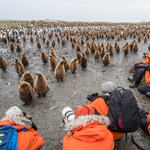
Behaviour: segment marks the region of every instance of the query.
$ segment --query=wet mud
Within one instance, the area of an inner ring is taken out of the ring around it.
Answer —
[[[45,144],[42,148],[42,150],[56,150],[61,148],[63,138],[66,134],[62,125],[62,116],[61,112],[64,107],[69,106],[74,110],[89,103],[86,98],[89,93],[91,94],[96,92],[101,94],[101,85],[103,82],[110,81],[114,82],[118,86],[120,86],[129,89],[129,84],[131,84],[127,79],[127,77],[133,75],[128,73],[129,70],[133,64],[139,61],[144,61],[143,57],[143,53],[147,52],[147,48],[150,41],[150,38],[145,44],[142,39],[142,42],[138,42],[139,50],[136,54],[131,50],[128,55],[124,56],[123,52],[117,53],[115,52],[111,58],[110,65],[104,66],[100,59],[99,61],[94,59],[94,55],[90,54],[87,58],[92,62],[88,63],[87,70],[82,70],[80,63],[76,74],[73,74],[69,71],[67,71],[63,82],[58,82],[54,77],[54,71],[51,71],[50,64],[43,65],[40,55],[42,50],[49,58],[49,51],[51,47],[42,42],[42,39],[40,39],[42,46],[40,50],[36,47],[35,34],[34,37],[34,42],[30,42],[30,35],[26,35],[27,41],[23,43],[21,35],[19,46],[20,45],[23,50],[19,53],[15,51],[11,52],[8,44],[4,44],[0,41],[0,53],[7,62],[8,66],[7,70],[4,73],[1,69],[0,72],[0,118],[2,118],[7,109],[13,106],[18,106],[24,111],[32,117],[34,122],[38,128],[38,133],[44,138]],[[50,89],[46,97],[42,97],[38,98],[38,94],[34,93],[34,101],[29,107],[23,106],[23,102],[19,98],[18,87],[21,79],[15,71],[14,62],[16,56],[20,61],[24,51],[29,60],[29,66],[24,71],[30,71],[35,80],[36,78],[36,73],[41,72],[46,78]],[[71,42],[66,40],[66,44],[62,47],[60,43],[57,43],[57,38],[53,36],[53,37],[50,41],[51,43],[54,38],[56,42],[54,49],[57,54],[57,61],[59,62],[63,54],[69,62],[76,56],[76,51],[71,46]],[[140,127],[136,132],[133,133],[135,141],[141,146],[147,150],[150,150],[150,136],[146,135]],[[137,149],[131,141],[131,134],[128,134],[128,139],[129,140],[125,141],[125,135],[119,141],[115,141],[115,150],[135,150]],[[135,97],[136,97],[140,107],[149,112],[150,104],[150,100],[146,96],[142,95],[135,89],[131,89],[134,93]],[[105,48],[107,43],[107,42],[111,42],[113,46],[116,36],[114,40],[101,39],[100,38],[95,40],[96,45],[99,42],[104,42]],[[134,38],[128,37],[125,41],[122,37],[119,42],[121,49],[127,40],[130,44]],[[84,40],[85,44],[81,46],[82,52],[85,50],[86,40]],[[44,36],[48,39],[48,33]],[[91,39],[87,41],[91,42]]]

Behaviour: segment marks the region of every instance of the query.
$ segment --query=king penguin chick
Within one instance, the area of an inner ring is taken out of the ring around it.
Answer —
[[[63,81],[63,79],[65,76],[65,71],[64,62],[62,59],[59,64],[56,66],[55,71],[55,77],[59,83],[59,80]]]
[[[77,60],[78,58],[78,63],[80,63],[80,59],[82,55],[81,54],[79,51],[76,53]]]
[[[119,43],[116,47],[116,52],[119,53],[120,52],[120,48]]]
[[[105,47],[103,47],[100,54],[101,58],[101,60],[104,56],[106,52],[105,51]]]
[[[56,58],[51,55],[50,56],[50,61],[51,71],[54,71],[57,65],[57,60],[55,59]]]
[[[46,43],[47,46],[49,46],[50,42],[48,38],[45,43]]]
[[[80,59],[80,61],[82,69],[86,69],[87,67],[87,61],[91,62],[86,58],[85,53],[82,53],[82,55]]]
[[[51,54],[57,61],[57,57],[56,53],[53,48],[51,48],[50,52],[50,56]]]
[[[100,55],[100,51],[98,50],[96,50],[94,54],[95,61],[97,58],[99,61]]]
[[[30,84],[30,83],[23,81],[22,81],[19,86],[19,96],[21,100],[22,101],[26,103],[23,105],[28,105],[32,103],[34,98],[34,94],[33,89]]]
[[[39,48],[41,48],[41,44],[38,40],[37,44],[37,48],[41,49]]]
[[[22,75],[24,72],[24,67],[22,63],[16,58],[15,59],[15,64],[14,64],[16,72],[20,75]]]
[[[88,55],[90,54],[90,50],[88,46],[86,46],[85,50],[85,54]]]
[[[23,41],[25,42],[26,41],[26,37],[24,35],[23,37]]]
[[[36,72],[37,77],[35,83],[35,91],[38,95],[39,98],[41,96],[42,94],[44,98],[49,90],[49,87],[47,83],[46,79],[42,73],[38,72],[37,74]]]
[[[0,57],[0,67],[4,72],[7,68],[7,63],[5,59],[1,56]]]
[[[21,62],[26,69],[29,64],[29,62],[27,56],[26,57],[25,53],[23,53],[21,58]]]
[[[30,39],[30,41],[33,42],[33,36],[31,34]]]
[[[17,52],[21,52],[22,51],[22,47],[21,49],[20,45],[17,44],[16,52],[17,50]]]
[[[127,56],[127,54],[128,54],[130,49],[129,46],[126,46],[123,51],[125,56]]]
[[[34,87],[34,79],[32,75],[29,71],[26,71],[23,75],[21,79],[21,82],[24,81],[28,82],[28,84],[29,82],[32,87],[33,89]]]
[[[15,45],[11,42],[9,46],[11,51],[13,52],[15,49]]]
[[[41,54],[41,58],[43,63],[46,64],[48,62],[48,58],[46,54],[42,51]]]
[[[106,53],[103,58],[102,61],[102,63],[105,65],[103,66],[108,66],[106,65],[110,64],[110,54],[108,53]]]
[[[64,62],[65,71],[67,72],[68,68],[69,70],[69,65],[67,60],[64,55],[63,57],[62,55],[62,59]]]
[[[75,58],[71,60],[69,67],[69,68],[72,73],[76,73],[75,72],[78,68],[78,60],[76,56]]]
[[[55,44],[55,40],[53,40],[52,42],[52,46],[54,49]]]

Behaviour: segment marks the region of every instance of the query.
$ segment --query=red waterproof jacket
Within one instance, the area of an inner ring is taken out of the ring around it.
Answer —
[[[19,132],[18,133],[17,144],[18,150],[38,150],[45,144],[42,137],[40,137],[40,135],[36,132],[38,131],[36,131],[30,127],[31,128],[26,129],[29,131]],[[17,129],[15,130],[20,130],[24,128],[24,126],[18,125],[17,126],[14,122],[6,121],[2,121],[1,123],[0,121],[0,125],[11,126],[15,127]]]
[[[78,127],[71,130],[71,135],[65,136],[63,140],[63,150],[113,150],[114,146],[114,142],[112,133],[108,130],[106,125],[101,125],[99,122],[95,121],[97,122],[83,123],[84,122],[89,122],[88,118],[86,118],[90,116],[86,115],[88,116],[82,116],[80,117],[84,119],[81,121],[81,119],[76,119],[68,123],[72,123],[72,126],[78,126]],[[90,115],[98,118],[100,116],[96,115]],[[106,119],[102,119],[104,121]],[[92,119],[95,120],[97,120],[96,119]],[[98,120],[102,120],[100,119],[98,119]],[[77,125],[78,123],[80,125]],[[102,117],[104,117],[103,115]],[[80,124],[81,123],[81,126]],[[83,125],[84,124],[86,125]]]
[[[146,60],[146,64],[147,66],[150,62],[150,58],[148,56],[144,59]]]

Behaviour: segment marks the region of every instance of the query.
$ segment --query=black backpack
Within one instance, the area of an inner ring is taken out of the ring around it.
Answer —
[[[109,126],[109,130],[115,132],[125,133],[129,132],[133,132],[137,130],[140,124],[139,110],[138,108],[137,101],[132,92],[132,91],[122,88],[118,90],[117,91],[118,87],[115,91],[110,94],[109,105],[108,113],[108,117],[109,117],[111,121],[111,125]]]

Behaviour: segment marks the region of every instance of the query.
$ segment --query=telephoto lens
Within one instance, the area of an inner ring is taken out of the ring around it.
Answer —
[[[74,121],[75,115],[73,111],[70,107],[66,107],[62,110],[62,114],[65,119],[64,120],[65,123],[68,122],[72,121],[73,119]]]

